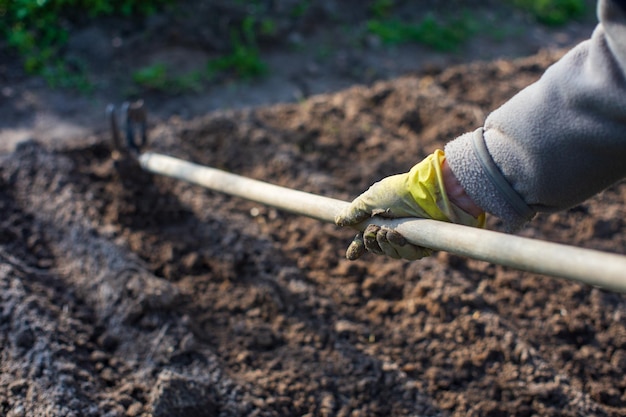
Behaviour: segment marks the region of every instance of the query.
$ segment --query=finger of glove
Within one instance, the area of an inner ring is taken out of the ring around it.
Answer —
[[[392,247],[396,255],[400,258],[408,260],[418,260],[431,255],[432,251],[431,249],[414,245],[408,242],[404,236],[396,231],[389,229],[386,232],[385,237],[388,246]],[[383,251],[384,249],[386,254],[387,252],[383,247]],[[380,243],[380,237],[379,239],[379,245]]]
[[[346,258],[349,260],[355,260],[361,257],[366,251],[366,250],[363,238],[363,233],[358,233],[355,237],[351,243],[348,247],[346,251]]]
[[[381,215],[387,217],[392,217],[390,208],[395,206],[398,199],[399,188],[398,184],[402,183],[400,175],[385,178],[371,186],[368,190],[364,192],[355,199],[335,217],[335,223],[340,226],[347,226],[359,223],[375,215]]]
[[[363,233],[364,244],[367,251],[371,252],[378,255],[383,255],[384,252],[379,245],[377,239],[377,235],[380,229],[380,226],[374,225],[372,224],[367,226]]]
[[[363,205],[358,198],[348,206],[343,209],[335,218],[335,223],[339,226],[348,226],[352,225],[357,224],[371,217],[371,211],[370,211],[363,207]]]
[[[390,242],[387,237],[387,232],[388,234],[389,229],[384,228],[380,228],[376,234],[376,238],[378,245],[384,253],[386,255],[395,259],[400,259],[400,256],[396,249],[395,245]]]

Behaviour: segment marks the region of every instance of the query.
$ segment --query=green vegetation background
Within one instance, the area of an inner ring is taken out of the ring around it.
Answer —
[[[115,16],[126,20],[146,16],[159,11],[175,10],[177,4],[172,0],[0,0],[0,36],[4,44],[17,53],[26,73],[43,77],[51,87],[72,88],[86,93],[92,88],[86,63],[65,57],[64,48],[70,35],[72,24],[88,22],[103,16]],[[230,51],[206,63],[205,68],[182,75],[171,76],[164,62],[133,70],[132,77],[138,87],[172,93],[200,90],[204,82],[209,82],[219,74],[227,72],[240,79],[249,79],[262,76],[268,71],[256,41],[259,36],[272,34],[276,26],[269,11],[262,0],[235,0],[235,4],[248,12],[245,18],[230,27]],[[365,34],[377,35],[383,44],[392,45],[413,42],[421,43],[440,51],[453,51],[469,38],[481,31],[480,19],[469,10],[452,16],[431,13],[416,21],[404,21],[395,12],[402,0],[371,0],[367,3],[368,17]],[[546,25],[561,25],[589,13],[588,0],[507,0],[509,4]],[[296,18],[306,13],[311,4],[310,0],[301,0],[292,6],[291,15]],[[490,28],[492,35],[498,37],[498,28]]]

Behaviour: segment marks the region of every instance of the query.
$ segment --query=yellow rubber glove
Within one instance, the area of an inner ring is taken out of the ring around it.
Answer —
[[[338,226],[350,226],[355,225],[375,215],[388,218],[426,218],[483,228],[486,222],[484,213],[476,218],[459,208],[449,200],[444,184],[442,165],[446,158],[442,150],[437,150],[415,166],[407,173],[387,177],[376,183],[358,197],[336,217],[335,221]],[[397,258],[416,260],[432,254],[432,250],[410,244],[402,235],[397,232],[374,225],[369,225],[364,232],[358,234],[346,252],[346,257],[351,260],[359,258],[366,250],[378,254],[382,254]]]

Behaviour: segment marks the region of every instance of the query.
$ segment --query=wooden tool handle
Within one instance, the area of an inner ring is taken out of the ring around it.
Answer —
[[[626,256],[575,247],[428,219],[390,219],[374,218],[358,225],[357,229],[362,230],[371,223],[395,229],[413,244],[531,272],[569,279],[615,291],[626,292]],[[335,217],[349,203],[339,200],[291,189],[244,177],[213,168],[199,165],[168,156],[154,153],[144,153],[139,159],[141,166],[148,171],[193,183],[206,188],[333,224]]]

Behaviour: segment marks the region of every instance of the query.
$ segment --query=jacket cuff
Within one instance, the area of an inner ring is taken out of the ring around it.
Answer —
[[[517,231],[535,215],[535,211],[528,206],[508,183],[493,162],[485,146],[484,150],[485,156],[480,154],[480,144],[484,144],[483,129],[479,127],[476,131],[467,133],[448,143],[445,147],[446,158],[451,170],[472,200],[485,211],[499,218],[503,221],[505,229],[509,232]]]

